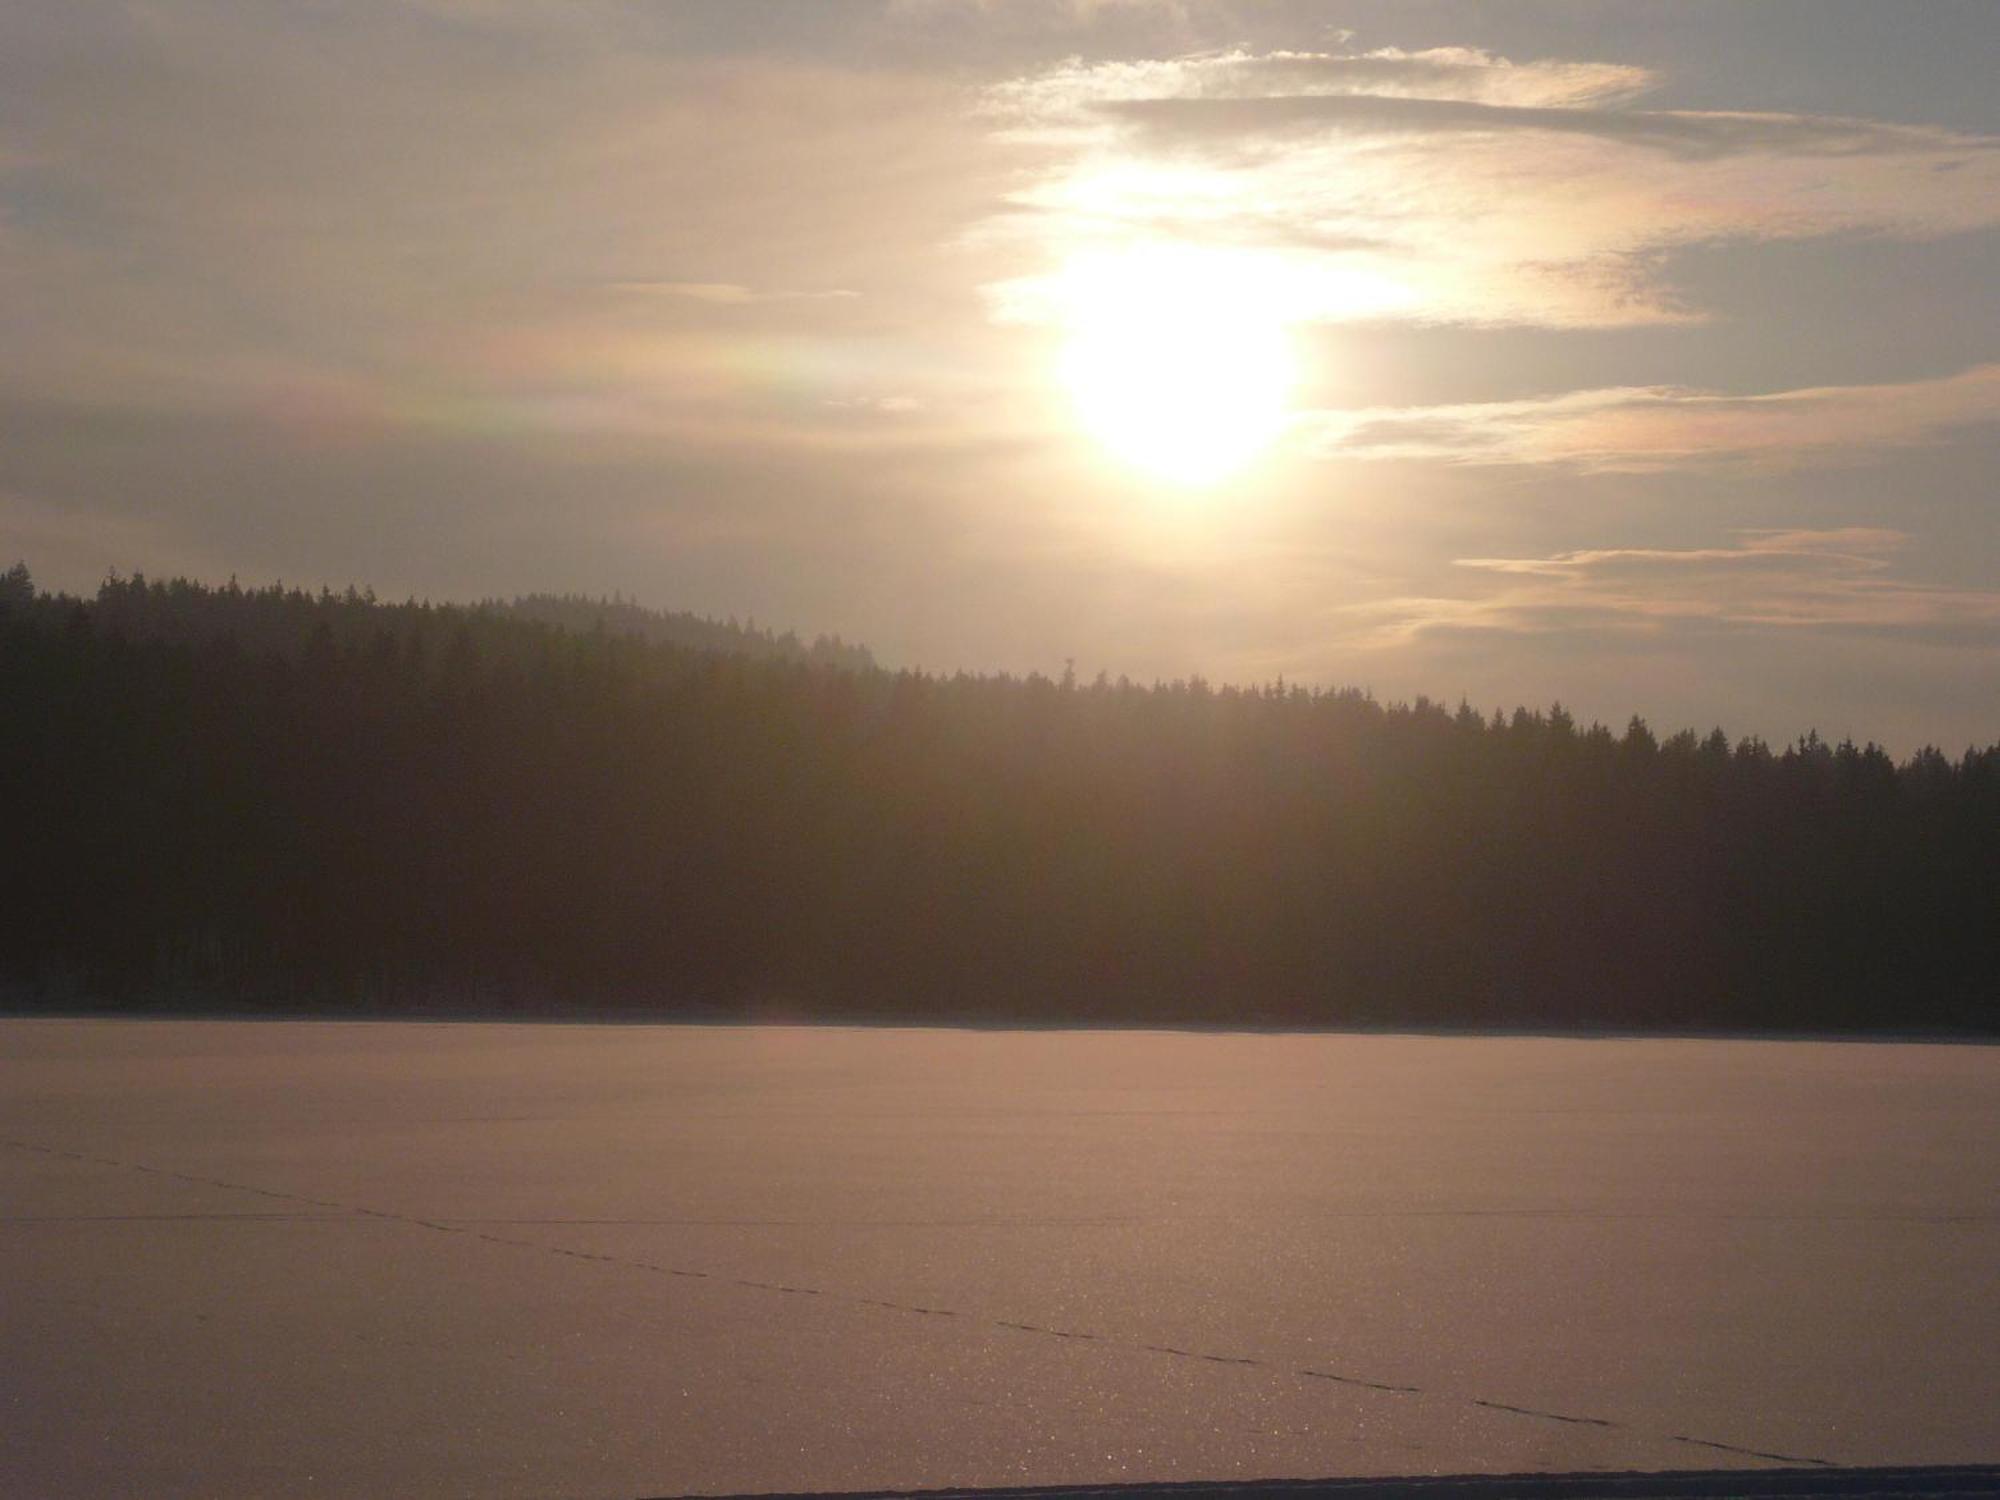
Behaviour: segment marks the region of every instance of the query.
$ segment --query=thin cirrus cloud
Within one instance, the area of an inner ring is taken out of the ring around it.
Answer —
[[[1544,556],[1461,558],[1454,565],[1497,586],[1486,591],[1454,596],[1417,596],[1371,601],[1345,612],[1362,642],[1376,646],[1404,644],[1436,631],[1481,631],[1543,636],[1580,631],[1653,635],[1680,628],[1854,632],[1988,647],[2000,641],[2000,591],[1929,583],[1898,576],[1895,556],[1909,541],[1904,532],[1883,527],[1738,531],[1729,545],[1683,548],[1608,548],[1567,551]]]
[[[1306,418],[1310,450],[1325,458],[1438,462],[1457,465],[1557,465],[1593,472],[1647,472],[1676,468],[1744,465],[1779,469],[1838,462],[1877,450],[1931,442],[1963,427],[2000,421],[2000,364],[1987,364],[1938,379],[1886,384],[1835,386],[1736,396],[1670,387],[1587,389],[1534,399],[1405,408],[1381,408],[1318,412]]]
[[[1470,135],[1522,132],[1574,135],[1628,144],[1691,160],[1763,153],[1815,156],[1943,156],[1949,170],[1957,170],[1992,147],[1991,143],[1932,128],[1895,125],[1843,117],[1762,113],[1623,110],[1505,104],[1435,97],[1382,94],[1330,94],[1250,97],[1147,98],[1107,101],[1101,111],[1139,127],[1144,134],[1169,144],[1206,140],[1240,141],[1247,137],[1283,138],[1326,131],[1387,134]]]
[[[758,289],[735,283],[674,281],[620,281],[609,284],[612,291],[637,295],[667,297],[718,306],[742,306],[762,304],[856,299],[860,295],[853,290],[837,288],[818,290]]]
[[[1585,61],[1516,62],[1474,48],[1418,51],[1226,53],[1097,65],[1068,64],[989,89],[984,106],[1002,139],[1039,145],[1052,159],[984,229],[1051,267],[989,289],[1002,315],[1033,318],[1038,289],[1077,251],[1161,238],[1257,244],[1301,321],[1392,321],[1500,326],[1605,327],[1688,321],[1699,317],[1658,280],[1660,255],[1682,245],[1851,233],[1922,239],[2000,225],[2000,138],[1836,115],[1642,109],[1631,103],[1656,83],[1645,69]]]
[[[1648,70],[1627,65],[1582,61],[1539,61],[1521,64],[1474,47],[1443,47],[1414,51],[1391,47],[1362,52],[1275,51],[1260,53],[1235,48],[1185,57],[1063,64],[1031,76],[1010,80],[987,91],[987,111],[1024,129],[1088,128],[1092,111],[1148,101],[1351,96],[1456,100],[1527,106],[1603,104],[1642,93],[1656,83]]]
[[[463,401],[557,395],[634,409],[654,398],[789,395],[827,369],[827,394],[846,395],[838,312],[866,304],[873,329],[916,326],[901,288],[927,286],[933,246],[985,195],[966,148],[986,148],[952,81],[906,71],[841,68],[804,58],[727,59],[668,46],[639,7],[605,2],[555,7],[431,0],[426,9],[365,0],[327,15],[225,0],[82,10],[33,0],[0,18],[0,260],[0,340],[10,349],[0,388],[152,405],[189,396],[259,405],[265,392],[254,379],[233,390],[216,372],[271,363],[317,368],[323,381],[377,386],[389,411],[429,410],[413,393],[445,388]],[[709,345],[738,320],[748,336],[787,345],[712,359]],[[530,369],[507,354],[545,345],[551,362]]]

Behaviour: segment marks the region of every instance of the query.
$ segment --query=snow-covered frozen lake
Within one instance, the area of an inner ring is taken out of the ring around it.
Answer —
[[[0,1022],[0,1477],[8,1494],[581,1496],[1262,1476],[1993,1461],[2000,1456],[2000,1048],[1976,1046],[1395,1036],[390,1024],[4,1021]]]

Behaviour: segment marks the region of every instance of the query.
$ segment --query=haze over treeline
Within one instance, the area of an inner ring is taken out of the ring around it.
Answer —
[[[1558,707],[1501,714],[1339,690],[884,672],[858,648],[569,597],[470,606],[380,603],[371,596],[112,579],[91,600],[38,592],[22,568],[0,581],[0,964],[15,1004],[520,1013],[1253,1023],[1993,1029],[2000,956],[2000,746],[1895,761],[1879,748],[1808,738],[1782,749],[1724,735],[1579,725]]]

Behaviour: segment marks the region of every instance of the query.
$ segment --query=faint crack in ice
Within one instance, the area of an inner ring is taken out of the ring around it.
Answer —
[[[483,1222],[540,1222],[470,1220],[453,1223],[338,1202],[12,1139],[0,1139],[0,1146],[108,1168],[168,1177],[194,1184],[335,1210],[341,1213],[404,1224],[439,1233],[456,1234],[549,1255],[686,1278],[719,1279],[713,1273],[520,1240],[471,1229],[470,1225]],[[1069,1340],[1082,1340],[1202,1362],[1263,1369],[1272,1367],[1259,1360],[1122,1340],[1096,1334],[1055,1329],[995,1318],[988,1325]],[[936,1317],[958,1317],[957,1312],[853,1294],[726,1277],[728,1285],[783,1294],[822,1296],[830,1300]],[[1639,1432],[1606,1419],[1566,1415],[1474,1397],[1454,1397],[1445,1392],[1431,1392],[1431,1399],[1460,1399],[1473,1406],[1532,1419]],[[1838,1467],[1837,1460],[1783,1454],[1678,1434],[1667,1434],[1669,1441],[1780,1463]],[[1301,1368],[1294,1375],[1388,1393],[1424,1395],[1424,1389]]]
[[[1471,1404],[1514,1414],[1576,1425],[1588,1425],[1609,1428],[1618,1428],[1621,1424],[1602,1418],[1570,1415],[1477,1398],[1471,1398]]]
[[[1335,1373],[1311,1369],[1301,1369],[1296,1372],[1301,1377],[1318,1379],[1385,1392],[1403,1394],[1422,1394],[1420,1387],[1384,1383]]]
[[[1804,1464],[1831,1468],[1840,1466],[1836,1461],[1814,1457],[1782,1454],[1682,1435],[1670,1434],[1668,1440],[1718,1451],[1743,1455],[1783,1463]]]

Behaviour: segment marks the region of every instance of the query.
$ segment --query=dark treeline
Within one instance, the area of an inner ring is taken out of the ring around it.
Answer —
[[[791,631],[779,633],[747,623],[717,621],[689,613],[650,609],[617,595],[608,598],[540,593],[466,606],[385,603],[370,590],[310,591],[276,585],[246,590],[234,581],[215,589],[179,579],[164,583],[112,577],[88,606],[97,630],[134,639],[207,645],[229,638],[244,652],[295,655],[322,629],[337,646],[375,640],[385,630],[401,638],[424,640],[477,614],[535,623],[578,633],[602,632],[687,648],[864,670],[876,666],[870,651],[824,634],[807,643]],[[36,594],[24,563],[0,575],[0,605],[34,609],[46,623],[50,611],[77,601]]]
[[[885,673],[828,650],[705,651],[592,619],[589,600],[525,609],[381,604],[363,595],[112,581],[92,601],[36,593],[20,569],[0,580],[0,969],[18,1003],[671,1015],[1649,1027],[1994,1028],[2000,955],[2000,746],[1952,758],[1806,740],[1777,752],[1757,741],[1580,726],[1559,709],[1502,716],[1341,691]]]
[[[722,651],[759,658],[797,660],[859,670],[871,669],[877,664],[865,647],[844,642],[838,635],[818,635],[809,644],[790,631],[779,633],[757,627],[755,623],[719,622],[689,613],[654,610],[618,596],[607,598],[539,593],[504,601],[488,600],[478,608],[580,632],[602,630],[639,637],[653,642],[694,649]]]

